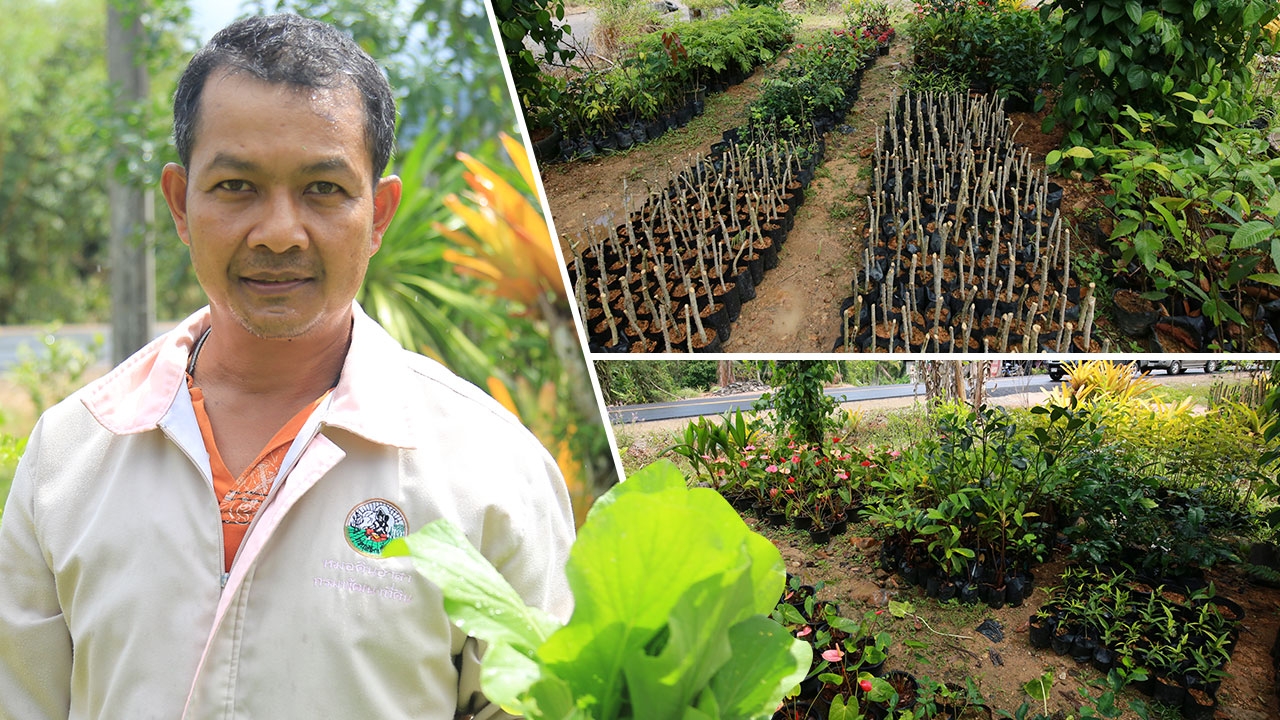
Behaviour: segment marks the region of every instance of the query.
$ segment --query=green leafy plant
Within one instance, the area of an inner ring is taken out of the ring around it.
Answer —
[[[978,89],[1041,106],[1045,100],[1036,93],[1054,57],[1047,26],[1036,10],[993,2],[963,3],[933,1],[921,4],[906,28],[913,39],[914,60],[909,70],[908,84],[918,87],[959,84],[961,90]]]
[[[1046,159],[1052,166],[1069,158],[1096,159],[1105,165],[1103,176],[1114,192],[1102,198],[1116,218],[1109,240],[1114,244],[1116,272],[1152,301],[1168,301],[1171,311],[1181,308],[1171,301],[1188,299],[1218,327],[1228,323],[1246,325],[1246,303],[1262,288],[1280,286],[1280,169],[1280,159],[1268,158],[1267,142],[1254,127],[1232,127],[1213,113],[1206,99],[1179,90],[1173,94],[1191,109],[1177,111],[1178,123],[1126,106],[1121,116],[1134,127],[1112,124],[1120,145],[1052,151]],[[1176,125],[1214,128],[1194,147],[1181,148],[1160,142],[1158,130]]]
[[[1065,146],[1097,145],[1106,137],[1108,124],[1122,121],[1121,111],[1127,104],[1142,112],[1171,116],[1187,102],[1175,94],[1180,91],[1212,99],[1205,111],[1235,126],[1250,120],[1250,62],[1263,44],[1262,26],[1280,12],[1280,8],[1266,0],[1131,0],[1096,3],[1079,0],[1055,0],[1040,7],[1042,19],[1054,18],[1052,41],[1060,48],[1062,59],[1051,66],[1050,80],[1062,92],[1046,125],[1065,124]],[[1205,135],[1203,126],[1181,124],[1164,128],[1165,135],[1190,142]]]
[[[800,442],[811,443],[821,442],[827,428],[833,421],[834,400],[825,395],[825,384],[833,377],[833,368],[828,361],[778,361],[774,376],[774,389],[761,398],[762,402],[769,403],[775,412],[778,428],[793,436]]]
[[[417,568],[441,588],[451,620],[488,645],[480,679],[486,695],[507,710],[533,718],[643,718],[653,720],[696,718],[769,718],[786,692],[804,677],[812,659],[810,646],[794,638],[767,616],[782,593],[786,578],[780,553],[768,540],[750,531],[733,510],[712,489],[688,489],[679,471],[669,461],[660,461],[636,473],[596,501],[571,552],[566,571],[574,594],[574,613],[565,625],[528,606],[458,530],[441,520],[389,545],[384,555],[411,555]]]

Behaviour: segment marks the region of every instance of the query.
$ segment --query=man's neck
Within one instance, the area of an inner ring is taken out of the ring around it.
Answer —
[[[200,352],[196,366],[195,382],[202,387],[234,391],[234,395],[288,398],[293,397],[313,399],[333,386],[341,372],[351,337],[351,317],[335,328],[288,340],[260,338],[250,333],[231,318],[221,318],[215,314],[209,335]]]

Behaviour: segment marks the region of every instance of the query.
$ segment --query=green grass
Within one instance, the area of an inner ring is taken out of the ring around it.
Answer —
[[[1189,397],[1194,404],[1206,407],[1210,405],[1210,389],[1213,383],[1211,376],[1207,376],[1202,383],[1197,383],[1193,385],[1157,386],[1148,393],[1150,397],[1158,399],[1162,402],[1170,404],[1180,403]]]

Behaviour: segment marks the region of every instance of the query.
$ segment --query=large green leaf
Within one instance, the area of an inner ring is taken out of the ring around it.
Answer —
[[[441,588],[451,621],[488,645],[480,679],[488,697],[509,711],[540,720],[612,720],[622,715],[649,720],[766,719],[783,695],[803,677],[811,660],[809,648],[765,616],[783,590],[785,573],[780,553],[768,540],[752,532],[722,497],[710,489],[688,489],[680,472],[668,461],[660,461],[609,492],[592,510],[572,550],[566,570],[576,605],[570,622],[556,630],[556,621],[537,609],[524,606],[518,594],[447,520],[431,523],[409,537],[389,543],[384,555],[412,557],[418,569]]]
[[[388,543],[382,554],[389,557],[410,556],[418,570],[441,589],[444,596],[444,606],[452,622],[470,635],[491,644],[506,644],[530,653],[545,641],[557,625],[556,621],[539,608],[528,606],[506,580],[468,540],[464,534],[447,520],[438,520],[424,526],[415,533]]]
[[[736,625],[730,630],[729,637],[734,656],[720,670],[710,684],[724,717],[767,717],[773,713],[780,698],[804,679],[812,661],[811,645],[794,638],[776,623],[766,618],[755,616]],[[779,679],[779,670],[785,669],[789,671]]]
[[[1275,227],[1270,223],[1257,220],[1246,222],[1234,231],[1230,244],[1230,249],[1251,248],[1263,242],[1277,232]]]
[[[671,643],[707,648],[715,636],[746,616],[767,613],[783,590],[785,573],[779,552],[770,542],[751,532],[734,510],[714,490],[685,488],[678,470],[668,461],[659,461],[612,490],[607,501],[593,509],[571,553],[567,571],[575,599],[575,613],[568,624],[553,635],[537,654],[543,663],[572,686],[577,697],[591,696],[599,703],[597,717],[613,718],[628,698],[624,680],[628,668],[647,665],[641,658],[658,655]],[[736,610],[712,603],[711,619],[721,621],[722,627],[689,629],[680,601],[700,597],[710,602],[715,585],[743,593]],[[749,568],[750,588],[733,577]]]

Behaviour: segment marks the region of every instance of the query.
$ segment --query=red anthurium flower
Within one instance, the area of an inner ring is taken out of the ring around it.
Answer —
[[[742,468],[747,468],[749,463],[745,460],[740,460],[739,463]]]
[[[786,489],[786,493],[792,495],[796,494],[795,493],[795,489],[793,487],[789,487],[787,488]]]
[[[872,683],[869,679],[865,679],[860,681],[859,686],[864,693],[869,693],[872,689]]]
[[[861,462],[861,466],[866,467],[871,467],[872,465],[871,461],[869,460],[864,460]]]
[[[771,498],[776,496],[778,493],[778,488],[774,487],[775,488],[769,488],[769,494]]]

